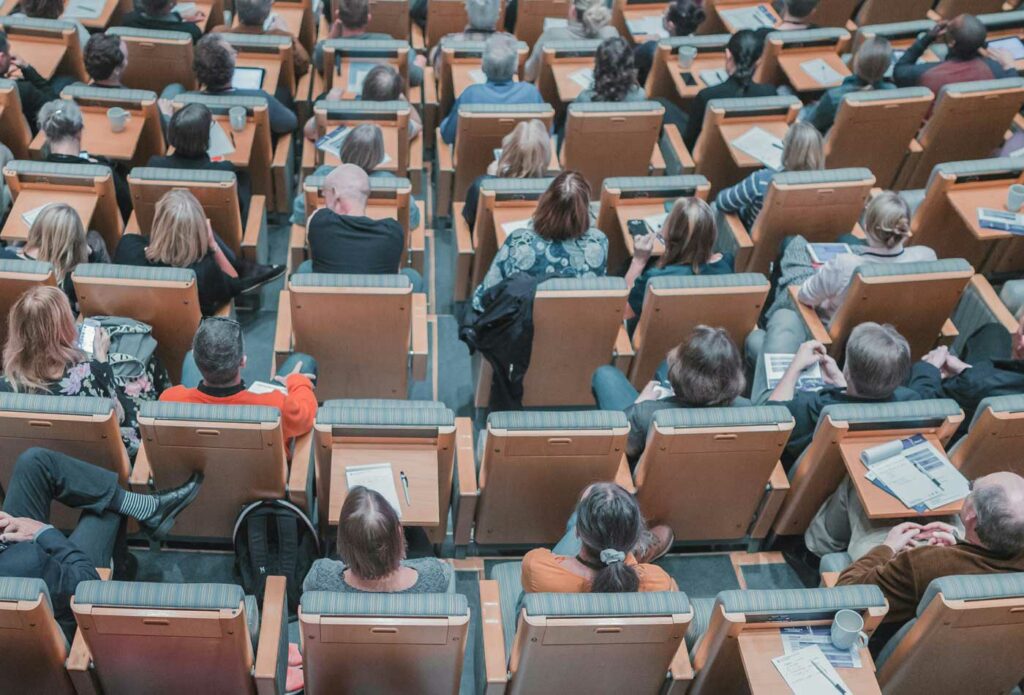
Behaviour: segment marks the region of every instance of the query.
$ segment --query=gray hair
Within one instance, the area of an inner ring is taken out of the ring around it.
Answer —
[[[499,18],[500,8],[499,0],[466,0],[466,8],[468,19],[469,27],[474,30],[487,31],[493,31]]]
[[[43,105],[38,112],[37,119],[38,129],[44,132],[48,141],[53,142],[75,137],[82,131],[84,126],[82,114],[78,105],[73,101],[58,98]]]
[[[212,386],[224,385],[238,377],[244,354],[244,344],[241,326],[234,320],[214,317],[203,320],[194,338],[192,346],[193,357],[205,383]]]
[[[1017,509],[1003,485],[993,483],[976,486],[971,494],[971,500],[977,516],[975,531],[978,537],[987,548],[1001,555],[1014,556],[1024,552],[1024,510]]]
[[[272,9],[272,0],[235,0],[235,11],[242,25],[251,26],[262,26],[263,23],[270,14]]]
[[[482,70],[490,82],[504,82],[512,80],[518,66],[518,41],[511,35],[503,32],[494,34],[487,39],[484,50],[482,62]]]
[[[907,381],[911,367],[911,355],[909,345],[904,337],[890,324],[882,325],[872,322],[865,322],[855,327],[851,333],[846,346],[846,366],[847,380],[854,388],[857,395],[868,398],[881,399],[890,398],[895,390]]]

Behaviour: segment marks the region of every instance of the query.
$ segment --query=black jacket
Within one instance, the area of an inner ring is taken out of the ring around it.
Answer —
[[[207,154],[194,158],[187,157],[177,154],[163,156],[157,155],[152,156],[146,165],[152,167],[191,170],[211,170],[231,172],[235,174],[237,182],[237,187],[242,223],[244,227],[248,213],[252,192],[251,181],[248,171],[237,169],[231,162],[225,161],[212,162]]]
[[[15,80],[23,112],[28,122],[31,131],[33,135],[37,133],[37,115],[43,104],[58,98],[49,81],[44,78],[31,66],[21,68],[22,78]]]
[[[86,159],[70,155],[56,154],[49,154],[44,161],[59,163],[84,164],[98,164],[111,169],[117,203],[124,222],[127,222],[131,215],[133,208],[128,181],[116,165],[102,158],[91,157]]]
[[[714,99],[776,96],[776,87],[772,85],[765,85],[752,82],[744,87],[735,76],[730,76],[727,80],[717,85],[702,89],[696,96],[691,107],[686,130],[683,136],[684,143],[691,153],[702,130],[704,116],[709,102]]]
[[[55,617],[63,630],[69,642],[73,640],[76,624],[70,605],[70,601],[80,581],[100,579],[89,558],[59,531],[51,528],[42,532],[34,542],[13,543],[0,553],[0,576],[26,578],[41,578],[48,588]]]
[[[965,433],[970,424],[981,401],[989,397],[1024,394],[1024,360],[981,360],[959,374],[941,381],[941,386],[935,389],[928,397],[954,399],[964,411],[964,421],[960,429],[960,434]],[[937,381],[940,371],[926,362],[915,369],[930,373]]]

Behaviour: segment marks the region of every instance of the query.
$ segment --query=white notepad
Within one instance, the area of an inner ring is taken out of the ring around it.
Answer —
[[[346,482],[349,490],[357,486],[361,486],[375,491],[382,495],[394,509],[400,519],[402,515],[391,463],[380,463],[346,467]]]
[[[353,61],[348,63],[348,76],[347,91],[355,93],[361,93],[363,82],[366,76],[377,64],[375,63]]]
[[[193,2],[178,2],[174,8],[174,11],[178,13],[181,17],[189,16],[195,13],[197,9],[197,4]]]
[[[818,646],[815,645],[792,653],[773,658],[773,663],[794,695],[852,695],[852,690],[846,685]]]
[[[517,220],[504,223],[501,226],[506,235],[506,236],[510,235],[515,231],[519,229],[528,228],[531,222],[530,218],[521,220]]]
[[[646,16],[640,18],[627,20],[627,25],[630,32],[635,35],[645,35],[660,38],[666,38],[668,35],[663,26],[661,16]]]
[[[701,80],[707,86],[715,86],[724,82],[728,79],[729,76],[727,71],[723,69],[708,69],[699,71],[698,75]]]
[[[731,25],[737,31],[744,29],[754,30],[774,26],[776,19],[764,5],[719,11],[720,17]]]
[[[824,86],[839,84],[843,79],[843,76],[824,60],[819,58],[801,63],[800,66],[802,70],[818,83]]]
[[[96,19],[101,15],[105,5],[104,0],[71,0],[67,5],[62,17],[65,19]]]
[[[22,213],[21,217],[27,226],[31,227],[37,217],[49,204],[48,203],[33,209]]]
[[[753,127],[731,142],[733,146],[773,169],[778,170],[782,168],[783,141],[760,127]]]
[[[217,121],[211,122],[209,144],[207,154],[212,159],[220,157],[223,158],[235,152],[235,148],[232,140],[222,127]]]
[[[594,78],[592,68],[582,68],[568,75],[570,79],[585,89],[591,88]]]
[[[264,32],[268,31],[272,27],[276,20],[278,16],[275,12],[271,12],[265,20],[262,27]]]

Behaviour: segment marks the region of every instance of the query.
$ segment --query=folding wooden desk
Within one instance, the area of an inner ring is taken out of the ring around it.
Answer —
[[[766,167],[762,162],[732,145],[735,140],[753,128],[758,127],[783,140],[790,127],[788,123],[777,121],[747,121],[742,123],[724,123],[720,125],[720,132],[729,146],[728,148],[735,165],[743,170],[744,176],[755,170]]]
[[[594,69],[594,59],[592,55],[583,57],[556,59],[551,67],[560,104],[567,104],[575,100],[586,88],[571,77],[582,69]]]
[[[335,442],[332,446],[330,495],[328,519],[331,525],[337,525],[348,489],[346,475],[346,467],[390,462],[400,508],[399,515],[404,526],[437,526],[439,522],[438,454],[436,444],[407,444],[383,446],[378,443],[367,441],[367,443],[345,442]],[[400,478],[402,471],[406,476],[409,484],[407,501]]]
[[[644,218],[665,213],[664,202],[655,203],[638,201],[630,201],[624,204],[624,200],[615,206],[616,216],[618,220],[626,248],[630,257],[634,254],[633,236],[628,229],[629,220]],[[657,235],[652,257],[659,257],[664,251],[664,243],[661,234]]]
[[[711,70],[726,70],[726,60],[723,51],[698,54],[690,67],[685,69],[680,66],[677,59],[668,63],[668,70],[680,99],[688,106],[701,90],[709,86],[700,76],[701,72]],[[687,84],[684,75],[688,75],[693,78],[694,85]]]
[[[754,8],[759,7],[764,8],[774,19],[773,26],[780,24],[782,20],[770,3],[752,3],[748,5],[724,5],[716,8],[718,16],[728,33],[734,34],[741,28],[734,25],[728,17],[729,12],[733,10]]]
[[[68,204],[77,212],[85,227],[89,229],[98,201],[96,194],[91,192],[74,191],[62,188],[52,189],[30,189],[20,192],[16,200],[0,235],[0,239],[9,242],[23,242],[28,238],[29,226],[22,218],[22,214],[26,213],[51,203],[59,202]]]
[[[791,691],[771,659],[785,654],[780,628],[746,629],[737,638],[742,663],[752,695],[774,695]],[[876,679],[874,662],[867,648],[861,648],[860,653],[862,664],[861,668],[836,668],[836,671],[847,687],[847,692],[856,695],[880,695],[881,691]]]
[[[839,85],[844,79],[852,74],[847,66],[836,52],[829,47],[824,46],[810,49],[783,51],[778,58],[778,64],[792,87],[798,94],[816,94]],[[821,59],[840,75],[839,79],[829,83],[823,84],[809,74],[802,68],[803,64],[816,59]]]
[[[131,115],[127,120],[125,129],[117,133],[112,132],[106,113],[107,107],[85,105],[81,107],[84,127],[83,126],[81,149],[89,154],[128,164],[142,165],[146,162],[133,162],[144,125],[145,120],[141,109],[126,109]],[[41,130],[31,142],[30,149],[34,157],[41,158],[43,148],[46,138]]]
[[[22,34],[8,34],[10,52],[18,56],[30,65],[44,78],[48,80],[54,76],[65,55],[67,47],[63,41],[49,36],[29,36]]]

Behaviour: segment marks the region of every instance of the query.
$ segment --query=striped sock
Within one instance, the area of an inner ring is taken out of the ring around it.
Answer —
[[[118,512],[123,515],[128,516],[140,521],[144,521],[153,516],[157,509],[157,499],[152,495],[135,493],[128,491],[123,491],[123,494],[118,501]]]

